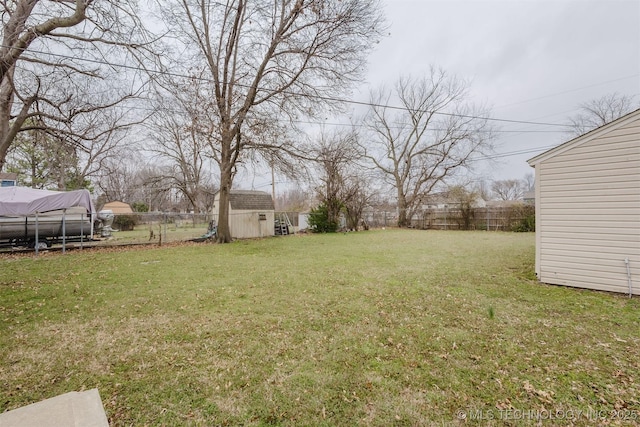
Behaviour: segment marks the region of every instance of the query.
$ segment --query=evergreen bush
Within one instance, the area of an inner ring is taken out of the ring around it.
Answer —
[[[311,209],[308,220],[309,226],[312,232],[318,233],[337,232],[339,225],[337,221],[330,221],[328,217],[328,210],[326,204],[323,203],[316,208],[315,209]]]
[[[137,223],[137,216],[133,215],[115,215],[113,223],[113,227],[121,231],[132,231]]]

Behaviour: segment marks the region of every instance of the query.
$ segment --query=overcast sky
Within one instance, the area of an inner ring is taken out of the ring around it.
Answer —
[[[432,64],[471,82],[471,91],[474,101],[489,104],[494,118],[551,123],[566,123],[568,117],[576,112],[579,104],[613,92],[636,96],[640,102],[640,0],[555,0],[551,1],[527,0],[484,1],[480,0],[384,0],[390,36],[382,40],[370,58],[368,73],[368,85],[375,87],[383,83],[391,84],[403,73],[419,75],[428,71]],[[500,133],[496,151],[501,154],[527,150],[531,152],[498,158],[499,162],[489,167],[483,164],[476,168],[479,175],[489,179],[520,178],[533,171],[525,161],[546,149],[567,139],[567,133],[559,132]],[[562,129],[549,126],[498,123],[503,131],[525,130],[546,131]],[[364,100],[366,90],[366,85],[361,92]]]
[[[369,58],[367,82],[353,94],[356,101],[369,101],[369,90],[383,84],[392,85],[402,73],[418,76],[429,71],[429,67],[433,65],[470,82],[471,101],[490,106],[493,118],[512,120],[564,124],[577,112],[580,104],[614,92],[634,97],[640,105],[640,0],[440,0],[382,0],[389,26],[389,35],[380,42]],[[487,180],[520,179],[534,171],[525,161],[570,138],[564,127],[505,123],[495,122],[501,131],[496,142],[496,156],[491,164],[480,161],[475,163],[474,178]],[[268,173],[263,176],[254,172],[238,179],[238,187],[269,191],[271,178]],[[276,178],[281,191],[287,187],[287,181]]]

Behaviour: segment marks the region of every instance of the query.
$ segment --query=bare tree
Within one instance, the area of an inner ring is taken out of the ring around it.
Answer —
[[[138,180],[138,170],[142,160],[137,154],[131,154],[125,157],[110,159],[105,162],[100,178],[96,180],[96,185],[102,194],[105,202],[116,201],[121,201],[127,203],[140,202],[144,202],[144,198],[141,194],[141,187],[137,186]]]
[[[353,82],[361,78],[366,56],[383,29],[378,0],[183,0],[170,5],[159,3],[165,23],[181,44],[179,63],[171,65],[177,70],[185,66],[198,71],[198,76],[210,84],[211,106],[219,123],[211,131],[215,138],[220,170],[220,194],[218,236],[218,242],[230,242],[231,238],[228,222],[228,199],[237,165],[246,154],[246,133],[261,134],[260,128],[272,121],[276,111],[279,120],[295,118],[299,115],[319,114],[323,105],[335,103],[336,97],[345,93]],[[284,150],[291,149],[285,144],[274,144],[269,140],[264,147]],[[252,137],[252,149],[261,142]]]
[[[111,159],[103,170],[103,174],[97,182],[98,189],[102,193],[99,197],[100,205],[112,201],[121,201],[134,206],[142,206],[147,208],[139,211],[154,211],[165,212],[170,210],[173,206],[173,197],[175,192],[166,176],[167,168],[148,161],[135,153],[123,159]]]
[[[490,186],[487,180],[483,179],[479,179],[472,187],[473,187],[473,191],[481,198],[486,201],[490,200],[491,198],[491,193]]]
[[[128,103],[134,99],[127,95],[115,95],[114,103],[108,107],[104,104],[99,107],[93,108],[101,103],[97,98],[108,98],[98,90],[96,94],[88,95],[82,101],[74,97],[74,102],[70,105],[78,105],[77,109],[71,106],[71,110],[80,111],[90,104],[81,114],[77,114],[73,119],[60,128],[47,127],[45,132],[56,137],[60,150],[65,151],[77,161],[73,163],[75,178],[80,182],[96,180],[103,176],[102,170],[109,161],[116,160],[124,156],[129,156],[136,151],[139,139],[133,136],[132,130],[146,119],[140,115],[136,106]],[[94,89],[101,88],[100,84],[93,84]],[[58,189],[66,189],[60,185]],[[87,93],[88,89],[82,92]]]
[[[361,220],[364,209],[376,194],[368,178],[367,171],[356,162],[362,155],[358,147],[358,134],[354,131],[337,130],[330,134],[322,132],[317,141],[309,147],[308,152],[313,156],[316,167],[316,178],[323,184],[316,187],[318,198],[326,209],[328,223],[338,224],[341,212],[345,215],[347,228],[351,230],[357,230],[361,224]]]
[[[488,112],[466,105],[467,83],[447,75],[444,71],[431,68],[429,75],[419,78],[403,77],[398,80],[393,91],[382,88],[372,93],[370,111],[364,122],[371,132],[371,137],[363,146],[367,157],[389,185],[396,190],[399,227],[408,226],[412,217],[420,207],[424,199],[440,185],[461,170],[469,167],[469,160],[472,155],[489,151],[491,147],[491,130],[486,117]],[[400,103],[399,108],[391,105],[396,101]]]
[[[448,189],[448,199],[455,204],[456,208],[453,215],[454,219],[458,224],[459,229],[464,230],[470,230],[475,214],[475,207],[476,200],[479,196],[477,192],[462,185],[454,185]]]
[[[276,209],[282,211],[293,211],[304,212],[310,210],[312,199],[314,198],[311,191],[307,191],[301,188],[294,188],[278,195],[275,201]]]
[[[0,19],[2,43],[0,47],[0,171],[4,165],[7,152],[19,132],[37,129],[47,132],[54,131],[59,135],[63,133],[74,140],[85,136],[75,127],[70,125],[80,116],[113,107],[120,100],[129,98],[132,94],[130,88],[123,94],[116,90],[112,82],[108,96],[104,93],[92,98],[86,95],[92,92],[77,93],[79,88],[76,84],[81,76],[94,82],[84,88],[93,88],[96,80],[116,74],[114,70],[100,64],[106,57],[115,58],[117,45],[131,48],[139,44],[143,33],[135,12],[135,2],[127,0],[116,2],[96,0],[1,0],[0,4],[2,8]]]
[[[140,190],[136,194],[137,201],[142,202],[147,205],[149,211],[166,212],[170,211],[173,206],[172,197],[174,190],[171,185],[171,181],[167,178],[169,174],[166,167],[151,164],[137,171],[136,175],[135,186]]]
[[[524,187],[524,191],[531,191],[535,189],[535,175],[532,173],[529,173],[525,174],[522,180],[522,183]]]
[[[207,184],[202,184],[199,192],[200,196],[200,200],[202,204],[204,213],[211,213],[213,209],[215,200],[215,196],[219,190],[218,186],[213,183],[205,183]]]
[[[325,205],[327,212],[327,221],[334,224],[338,224],[340,215],[347,191],[347,174],[348,166],[358,157],[357,144],[357,136],[355,132],[342,131],[338,130],[330,134],[323,132],[318,139],[309,149],[317,167],[318,178],[322,184],[316,188],[320,201]]]
[[[344,211],[346,217],[347,229],[357,231],[362,226],[367,230],[368,224],[363,224],[363,213],[365,208],[371,205],[377,194],[366,174],[362,173],[353,173],[348,175],[344,182],[343,195],[342,195]]]
[[[122,141],[126,138],[133,123],[126,117],[129,112],[121,107],[119,110],[114,109],[96,110],[79,115],[73,121],[66,123],[59,129],[53,129],[35,117],[23,125],[22,131],[17,134],[13,146],[9,151],[7,159],[9,168],[13,171],[28,177],[29,185],[45,188],[55,187],[59,190],[85,188],[90,185],[90,181],[100,179],[105,162],[121,155]],[[133,141],[128,140],[131,146]]]
[[[570,132],[573,136],[579,136],[589,131],[613,121],[630,112],[640,107],[640,103],[636,100],[634,96],[612,93],[590,101],[580,104],[578,113],[569,119],[569,123],[572,128]]]
[[[492,191],[494,195],[498,200],[509,201],[519,200],[522,199],[525,189],[524,182],[520,180],[513,179],[511,180],[497,180],[492,183]]]
[[[195,110],[181,98],[178,93],[170,98],[161,100],[148,124],[154,144],[149,149],[162,160],[168,162],[167,174],[165,178],[187,199],[191,208],[196,212],[200,213],[207,210],[207,196],[206,192],[212,178],[211,169],[211,155],[208,151],[211,145],[207,138],[207,133],[201,133],[202,120],[209,120]]]

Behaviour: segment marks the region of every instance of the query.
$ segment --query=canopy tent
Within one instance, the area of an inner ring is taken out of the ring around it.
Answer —
[[[26,187],[0,187],[0,216],[27,216],[45,212],[70,208],[79,206],[85,208],[89,214],[93,214],[95,210],[88,190],[80,190],[64,192],[34,189]]]

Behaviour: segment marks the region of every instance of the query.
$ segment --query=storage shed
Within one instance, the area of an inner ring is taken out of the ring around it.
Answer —
[[[536,273],[540,282],[640,295],[640,109],[528,160],[535,169],[536,230]]]
[[[271,236],[275,236],[275,216],[274,201],[269,193],[257,191],[237,190],[232,190],[230,193],[229,225],[232,238],[253,238]],[[216,222],[218,221],[219,213],[219,192],[215,197],[214,201],[213,212]]]

